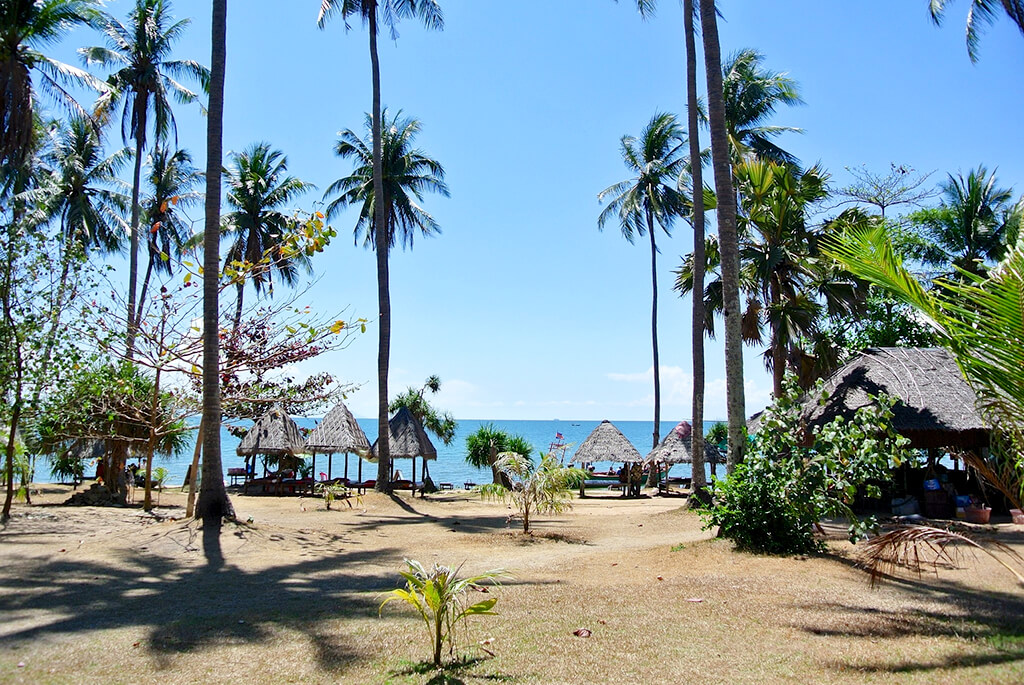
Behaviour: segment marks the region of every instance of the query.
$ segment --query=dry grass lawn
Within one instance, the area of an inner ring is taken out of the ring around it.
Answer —
[[[525,537],[506,527],[507,508],[454,492],[416,500],[368,494],[355,507],[326,512],[320,499],[234,496],[239,519],[253,518],[252,525],[225,527],[221,537],[223,564],[209,562],[198,526],[166,517],[182,516],[183,495],[166,491],[157,519],[134,509],[64,508],[65,488],[47,485],[32,508],[21,505],[0,535],[0,683],[385,683],[455,682],[572,683],[1024,683],[1024,597],[1011,576],[986,557],[968,558],[969,568],[944,570],[938,577],[902,577],[873,590],[854,562],[855,548],[837,538],[827,556],[804,558],[759,557],[736,552],[730,544],[701,531],[700,520],[673,499],[585,499],[566,515],[538,520],[536,537]],[[504,566],[515,574],[497,592],[499,616],[474,620],[459,665],[437,674],[424,664],[430,652],[421,622],[408,611],[393,604],[378,618],[380,593],[396,586],[403,558],[465,564],[468,573]],[[976,529],[1024,552],[1024,534],[1008,524]],[[580,627],[592,631],[588,639],[572,635]]]

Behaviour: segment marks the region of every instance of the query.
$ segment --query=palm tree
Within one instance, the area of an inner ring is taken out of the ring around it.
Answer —
[[[378,27],[378,6],[385,24],[389,27],[392,39],[397,39],[397,22],[402,18],[417,16],[428,29],[443,29],[443,14],[437,0],[322,0],[317,25],[322,29],[331,16],[340,15],[348,28],[348,19],[357,14],[368,27],[372,85],[371,134],[372,183],[374,188],[383,188],[384,176],[380,72],[377,44]],[[388,381],[390,346],[390,303],[387,234],[382,232],[377,235],[375,247],[377,268],[380,321],[378,355],[378,435],[388,435]],[[383,491],[390,490],[390,458],[388,441],[382,441],[379,447],[377,489]],[[383,203],[374,208],[374,226],[386,225],[385,207]]]
[[[735,163],[750,156],[782,163],[798,164],[796,157],[776,145],[772,140],[783,132],[803,132],[798,128],[766,124],[780,105],[794,106],[804,103],[799,95],[798,84],[784,73],[773,72],[763,68],[764,55],[755,50],[746,48],[736,53],[722,66],[726,127]]]
[[[776,397],[782,396],[785,369],[799,360],[808,364],[806,369],[796,368],[804,384],[815,379],[820,371],[828,371],[831,354],[819,335],[825,315],[850,315],[861,301],[856,283],[820,256],[820,243],[826,237],[857,223],[867,222],[868,218],[857,210],[848,210],[835,220],[813,225],[808,220],[811,206],[827,196],[827,176],[818,165],[800,173],[791,166],[751,159],[735,167],[737,187],[743,204],[739,221],[740,233],[741,289],[746,305],[742,318],[742,333],[745,341],[752,344],[764,344],[763,328],[766,324],[770,332],[765,364],[773,371],[773,387]],[[711,281],[704,291],[708,330],[713,332],[713,315],[722,311],[722,285],[720,277]],[[677,272],[676,289],[685,294],[694,292],[694,255],[690,254]],[[714,241],[707,241],[705,269],[712,270],[720,267],[720,254]],[[814,355],[806,355],[802,349],[809,342],[817,343]]]
[[[739,288],[739,260],[735,196],[731,177],[729,140],[726,122],[719,39],[717,25],[717,12],[714,0],[699,0],[699,6],[703,37],[713,164],[716,193],[718,197],[717,217],[722,266],[723,299],[725,307],[725,329],[727,403],[729,427],[729,444],[726,471],[731,472],[742,459],[745,442],[745,410]]]
[[[503,453],[516,453],[528,460],[534,448],[524,437],[506,432],[489,423],[482,426],[466,438],[466,454],[465,459],[467,463],[477,468],[490,468],[492,472],[492,482],[507,488],[512,488],[512,483],[508,475],[501,471],[497,465],[498,456]]]
[[[48,93],[65,109],[80,115],[86,114],[65,87],[82,84],[98,90],[103,90],[102,84],[86,72],[53,59],[40,52],[41,47],[57,43],[76,25],[91,23],[96,17],[96,0],[48,0],[40,2],[22,0],[0,3],[0,164],[18,166],[23,162],[32,146],[34,119],[34,100],[38,91]],[[33,73],[40,79],[40,89],[33,86]]]
[[[174,151],[158,146],[151,155],[148,181],[152,189],[152,195],[143,202],[142,210],[148,230],[148,261],[138,301],[136,328],[144,316],[148,285],[153,271],[171,275],[172,267],[168,257],[172,254],[180,255],[183,247],[192,235],[191,225],[182,214],[182,208],[197,205],[203,197],[196,189],[203,179],[203,174],[193,166],[190,153],[183,149]]]
[[[522,520],[524,533],[529,533],[532,514],[559,513],[572,508],[570,489],[575,487],[586,478],[586,472],[579,468],[562,466],[552,454],[542,454],[540,463],[535,466],[529,456],[513,451],[501,453],[495,462],[495,468],[512,484],[508,487],[497,484],[484,485],[480,488],[483,498],[501,497],[510,503]]]
[[[953,267],[943,275],[951,278],[959,278],[958,273],[963,272],[984,276],[988,270],[986,265],[1000,260],[1005,250],[1009,233],[1013,233],[1012,190],[998,187],[994,170],[991,175],[983,165],[969,172],[966,179],[962,173],[954,177],[951,173],[941,188],[942,200],[939,207],[921,210],[910,215],[910,221],[923,228],[932,245],[922,256],[925,263],[935,266]]]
[[[65,124],[60,122],[50,130],[51,145],[45,159],[52,169],[52,184],[40,191],[48,195],[47,207],[52,216],[60,221],[60,232],[63,237],[62,250],[74,250],[76,246],[87,252],[91,247],[106,253],[117,251],[121,244],[120,238],[124,227],[123,213],[127,206],[127,196],[113,189],[118,182],[118,174],[129,158],[131,152],[124,148],[105,158],[100,137],[92,122],[82,116],[74,116]],[[70,262],[64,259],[65,269]]]
[[[1024,35],[1024,0],[977,0],[970,0],[971,5],[967,15],[966,24],[966,40],[968,53],[972,62],[977,62],[981,34],[986,26],[991,24],[996,20],[997,7],[1001,5],[1007,15]],[[941,24],[947,4],[947,0],[929,0],[929,11],[933,20],[937,25]]]
[[[360,214],[353,231],[357,244],[362,234],[365,247],[373,247],[377,254],[378,292],[380,308],[380,334],[378,356],[378,387],[386,394],[390,344],[390,298],[387,254],[399,239],[405,247],[412,248],[416,231],[425,236],[441,232],[438,224],[419,204],[427,191],[449,196],[442,165],[413,146],[415,137],[420,130],[420,122],[412,118],[402,118],[400,110],[389,122],[386,109],[378,119],[368,114],[365,125],[372,140],[368,142],[349,129],[341,132],[334,150],[339,157],[353,159],[356,167],[350,175],[337,180],[327,188],[324,197],[336,196],[328,205],[325,212],[328,219],[348,205],[360,205]],[[379,447],[377,489],[387,491],[390,486],[390,454],[385,440]],[[381,435],[387,435],[388,402],[385,394],[378,418]],[[380,153],[375,152],[376,128],[380,128]],[[379,187],[383,201],[376,202]],[[381,169],[376,169],[379,156]]]
[[[195,515],[203,521],[204,547],[208,562],[215,567],[223,563],[219,545],[219,535],[223,518],[234,518],[233,508],[225,490],[221,454],[220,436],[221,416],[219,358],[219,312],[218,291],[220,283],[219,240],[222,158],[224,75],[226,52],[226,22],[227,0],[212,0],[212,14],[211,63],[208,112],[205,214],[203,291],[204,295],[203,320],[203,409],[201,425],[206,427],[203,433],[202,481]]]
[[[599,230],[614,216],[618,218],[623,236],[632,244],[636,235],[649,237],[651,249],[652,299],[652,333],[654,388],[654,415],[653,448],[660,441],[660,381],[657,327],[657,261],[656,226],[660,227],[668,236],[675,219],[684,213],[684,199],[677,187],[677,182],[684,169],[686,160],[683,154],[685,133],[673,114],[659,113],[654,116],[642,132],[640,139],[626,135],[620,141],[620,150],[624,163],[636,176],[608,187],[598,195],[599,202],[609,202],[598,218]]]
[[[68,123],[55,125],[50,132],[50,147],[43,161],[52,168],[50,183],[28,194],[40,196],[49,215],[60,222],[62,265],[51,308],[49,331],[45,338],[41,364],[43,376],[49,364],[64,305],[75,296],[67,292],[71,267],[78,257],[95,248],[104,253],[116,252],[120,247],[122,231],[124,227],[123,213],[127,206],[127,197],[113,188],[118,182],[118,174],[127,162],[131,152],[124,148],[105,158],[99,134],[91,121],[83,116],[73,116]]]
[[[240,153],[231,154],[231,165],[224,170],[228,187],[227,204],[234,210],[224,217],[224,233],[235,237],[226,257],[228,263],[239,262],[255,265],[246,271],[257,293],[261,293],[265,288],[272,293],[273,289],[272,279],[275,272],[285,284],[294,285],[298,278],[298,266],[310,267],[304,256],[288,258],[281,254],[279,249],[285,239],[290,218],[280,210],[298,196],[316,186],[286,174],[288,169],[287,157],[279,150],[272,150],[269,143],[261,142],[251,145]],[[242,314],[245,279],[239,279],[236,284],[237,298],[234,326],[237,330]]]
[[[692,372],[693,378],[691,420],[695,430],[691,431],[692,481],[693,492],[701,497],[706,484],[703,428],[705,372],[704,351],[704,302],[702,296],[693,296],[692,301],[691,338],[692,352]],[[691,186],[695,197],[697,192],[703,193],[703,164],[699,138],[699,110],[697,76],[695,10],[693,0],[683,0],[684,25],[687,75],[687,118],[690,160],[701,160],[697,163],[690,165]],[[704,202],[691,199],[694,254],[693,293],[704,293],[705,231]]]
[[[325,200],[334,195],[324,210],[328,221],[350,205],[360,205],[360,214],[353,231],[356,244],[362,241],[364,247],[376,249],[377,241],[383,236],[388,250],[394,248],[397,240],[401,240],[402,246],[412,249],[417,229],[425,238],[441,232],[436,220],[419,205],[426,192],[435,192],[445,197],[449,196],[442,165],[414,146],[414,139],[421,129],[421,123],[413,118],[403,118],[401,110],[389,120],[387,108],[383,112],[383,186],[385,202],[381,206],[388,231],[379,237],[375,228],[377,221],[371,147],[350,129],[341,131],[334,151],[340,158],[353,158],[356,167],[351,174],[332,183],[323,194]],[[371,120],[368,114],[364,125],[369,133],[371,129]]]
[[[133,174],[129,266],[127,353],[130,358],[134,346],[139,242],[141,170],[150,127],[158,144],[176,129],[170,101],[172,97],[183,104],[197,101],[198,95],[175,80],[184,76],[195,78],[205,89],[209,79],[209,70],[195,61],[170,59],[172,48],[190,24],[189,18],[174,23],[169,0],[136,0],[126,25],[110,15],[104,15],[101,27],[109,46],[81,48],[80,53],[88,64],[94,63],[117,69],[107,78],[111,89],[97,102],[96,109],[103,119],[120,106],[122,110],[122,136],[126,144],[133,138],[135,143],[135,165]]]
[[[431,394],[437,394],[441,388],[441,379],[436,375],[431,375],[426,381],[422,388],[409,387],[405,392],[398,395],[389,405],[389,412],[394,413],[404,407],[408,409],[426,430],[432,433],[446,445],[450,445],[454,440],[458,424],[450,412],[441,412],[431,405],[424,395],[429,390]]]

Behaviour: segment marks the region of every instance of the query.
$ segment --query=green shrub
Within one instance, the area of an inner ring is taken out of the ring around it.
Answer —
[[[805,446],[800,390],[790,376],[783,393],[763,415],[759,431],[746,458],[726,480],[717,482],[714,504],[700,510],[706,528],[718,527],[720,536],[733,540],[740,548],[758,553],[781,554],[802,554],[822,549],[823,545],[814,535],[817,524],[824,518],[847,517],[851,543],[877,525],[873,518],[860,519],[850,508],[858,492],[863,489],[869,497],[880,497],[879,489],[870,481],[890,479],[890,468],[899,464],[908,457],[905,447],[907,440],[894,432],[891,426],[893,399],[886,396],[874,397],[874,404],[859,410],[849,422],[839,417],[816,432],[814,446]]]
[[[442,664],[442,651],[445,644],[449,646],[449,655],[454,656],[456,632],[467,618],[474,615],[493,615],[497,598],[490,598],[474,603],[467,602],[467,592],[472,589],[484,589],[481,584],[486,581],[496,585],[498,579],[508,574],[501,570],[493,570],[471,577],[459,577],[462,566],[450,567],[435,564],[429,572],[419,561],[405,559],[408,570],[400,573],[406,581],[405,587],[393,590],[386,594],[378,611],[391,601],[404,601],[416,610],[424,622],[432,649],[433,664],[440,668]]]

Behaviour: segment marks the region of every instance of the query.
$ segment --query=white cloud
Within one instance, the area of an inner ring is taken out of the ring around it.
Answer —
[[[662,418],[669,420],[675,418],[688,419],[692,412],[692,394],[693,378],[691,373],[678,366],[661,366],[660,370]],[[610,380],[626,384],[645,384],[645,394],[625,399],[615,404],[624,407],[650,407],[653,411],[653,365],[645,371],[632,373],[611,373],[605,374]],[[709,420],[727,418],[726,379],[721,377],[705,380],[705,404],[704,415]],[[748,416],[764,408],[771,400],[771,387],[761,385],[757,379],[748,377],[744,383],[746,412]]]

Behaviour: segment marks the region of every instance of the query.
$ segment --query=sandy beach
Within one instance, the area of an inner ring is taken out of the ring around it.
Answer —
[[[1018,683],[1024,679],[1024,597],[1012,576],[984,555],[966,556],[967,566],[924,578],[903,577],[873,589],[838,527],[828,555],[807,558],[751,556],[701,530],[700,517],[681,508],[681,499],[596,497],[577,501],[571,513],[537,519],[535,535],[521,535],[506,506],[457,491],[415,499],[371,494],[326,512],[322,499],[232,496],[242,525],[225,525],[221,538],[223,565],[208,563],[197,523],[184,521],[184,494],[165,490],[155,516],[134,509],[63,507],[69,488],[43,485],[31,508],[20,504],[0,536],[0,680],[6,683],[169,683],[488,682],[561,683],[617,682]],[[380,593],[397,586],[403,558],[464,565],[467,574],[503,567],[513,576],[496,590],[498,615],[472,621],[465,636],[462,665],[438,675],[425,664],[430,654],[422,622],[409,610],[392,605],[378,618]],[[973,529],[1024,553],[1024,532],[1008,523]]]

